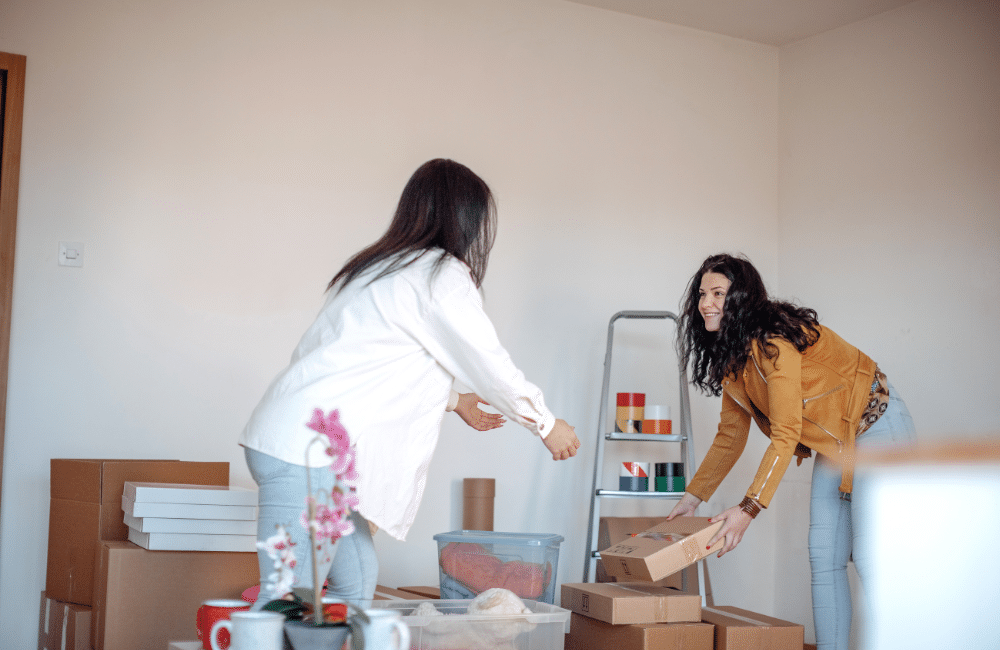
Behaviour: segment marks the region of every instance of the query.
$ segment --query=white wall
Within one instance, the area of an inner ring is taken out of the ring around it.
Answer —
[[[873,18],[784,47],[780,52],[780,135],[779,230],[780,292],[817,309],[822,320],[874,357],[907,402],[922,439],[990,434],[989,445],[1000,445],[1000,402],[994,394],[992,378],[1000,353],[996,332],[1000,309],[1000,9],[1000,3],[962,0],[933,0],[913,3]],[[802,580],[809,570],[803,515],[808,511],[809,473],[800,470],[784,481],[774,511],[778,538],[793,541],[788,559],[775,564],[776,609],[811,624],[810,598],[786,586]]]
[[[234,484],[252,485],[235,440],[257,399],[319,307],[325,283],[346,258],[381,233],[409,173],[429,157],[451,156],[479,172],[499,196],[500,232],[485,285],[486,305],[502,339],[528,377],[544,389],[552,410],[578,427],[585,453],[556,466],[540,444],[515,425],[483,435],[447,418],[421,513],[405,544],[379,538],[383,584],[432,584],[437,580],[433,534],[460,527],[460,478],[491,475],[498,479],[496,529],[564,534],[558,580],[581,578],[607,320],[620,309],[676,309],[683,286],[705,254],[741,250],[755,260],[774,290],[801,298],[864,347],[877,335],[924,323],[929,296],[941,305],[965,279],[962,247],[943,249],[947,276],[881,312],[848,301],[837,276],[862,277],[839,261],[855,248],[829,238],[803,278],[791,246],[827,231],[810,212],[822,211],[834,225],[861,219],[826,206],[844,200],[828,170],[788,169],[825,162],[806,137],[829,121],[808,105],[823,105],[821,88],[794,89],[796,61],[802,78],[840,52],[837,33],[782,50],[553,0],[498,3],[465,0],[285,2],[136,2],[7,0],[0,9],[0,49],[28,56],[0,547],[0,625],[6,648],[35,644],[34,603],[44,583],[50,457],[154,457],[230,461]],[[777,548],[804,534],[807,466],[795,470],[738,552],[709,563],[717,600],[808,623],[808,567],[786,575]],[[676,406],[674,368],[663,332],[639,328],[621,335],[623,365],[611,390],[643,390]],[[915,368],[896,382],[926,415],[979,432],[995,427],[996,413],[973,412],[962,398],[943,400],[928,372]],[[992,166],[958,192],[949,184],[920,183],[931,198],[987,201],[996,176],[996,122],[977,125],[959,117],[947,122],[953,134],[976,135]],[[955,339],[951,356],[926,343],[946,371],[980,385],[997,349],[967,336]],[[855,131],[846,121],[826,138],[843,164],[857,165],[849,142],[894,141],[888,124]],[[757,435],[745,461],[706,508],[714,513],[741,497],[766,442]],[[965,5],[918,2],[894,13],[897,21],[933,26],[955,12],[968,28]],[[696,451],[703,455],[717,419],[718,401],[693,395]],[[997,208],[955,205],[948,222],[968,229],[984,220],[995,247]],[[84,269],[56,266],[57,243],[66,240],[86,243]],[[965,162],[972,145],[944,159],[928,149],[931,180]],[[897,178],[895,169],[876,169],[864,176],[880,207],[879,187]],[[927,266],[891,244],[892,272]],[[891,370],[913,353],[901,343],[894,355],[877,354]],[[993,90],[971,87],[967,101],[989,106]],[[859,78],[868,62],[860,55],[842,65]],[[971,60],[982,69],[989,53],[969,42]],[[625,459],[660,452],[625,448]],[[621,512],[653,513],[646,503]],[[979,292],[996,300],[996,283]],[[904,52],[923,46],[903,39]],[[983,317],[997,313],[984,299]],[[907,216],[895,200],[895,220]],[[797,119],[806,134],[792,137]]]

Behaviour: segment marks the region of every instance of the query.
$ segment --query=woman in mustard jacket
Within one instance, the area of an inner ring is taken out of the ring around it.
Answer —
[[[703,392],[723,396],[720,425],[712,445],[684,495],[667,518],[694,514],[698,504],[709,499],[743,452],[752,419],[771,440],[744,500],[710,519],[725,522],[709,545],[725,538],[719,557],[736,548],[754,517],[769,504],[792,458],[804,459],[817,451],[812,480],[809,539],[814,617],[818,650],[847,649],[850,632],[852,607],[846,567],[851,554],[863,583],[871,563],[861,543],[866,522],[862,498],[851,499],[865,488],[863,479],[854,480],[855,451],[909,443],[914,439],[913,423],[906,406],[873,360],[817,321],[816,311],[769,298],[760,275],[746,258],[717,254],[708,258],[690,281],[680,322],[678,345],[683,364],[692,368],[692,383]]]

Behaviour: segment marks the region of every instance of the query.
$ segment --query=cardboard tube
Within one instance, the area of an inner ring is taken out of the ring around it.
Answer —
[[[489,478],[464,478],[463,483],[463,530],[493,531],[493,520],[495,489],[495,479]]]

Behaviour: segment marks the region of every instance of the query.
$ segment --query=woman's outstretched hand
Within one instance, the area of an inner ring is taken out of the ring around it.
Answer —
[[[696,509],[701,503],[701,499],[689,493],[685,492],[684,496],[680,499],[667,517],[668,521],[678,516],[694,516]]]
[[[553,427],[543,441],[546,447],[552,454],[553,460],[565,460],[576,455],[577,451],[580,446],[580,442],[575,433],[575,429],[563,420],[557,419]]]
[[[485,431],[502,426],[506,421],[501,414],[488,413],[479,408],[479,404],[490,405],[474,393],[459,394],[458,404],[454,410],[470,427],[480,431]]]
[[[709,519],[712,524],[721,520],[725,522],[721,528],[711,539],[708,544],[709,549],[719,540],[724,538],[725,542],[717,557],[721,557],[736,548],[753,519],[750,515],[741,510],[739,506],[734,506]]]

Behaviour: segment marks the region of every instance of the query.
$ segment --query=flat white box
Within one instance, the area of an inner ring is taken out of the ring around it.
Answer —
[[[122,508],[126,515],[143,518],[210,519],[233,520],[256,520],[256,507],[246,506],[199,504],[140,502],[135,502],[128,499],[123,494],[122,501]]]
[[[225,535],[170,533],[145,533],[129,528],[129,541],[149,550],[188,551],[256,552],[256,535]]]
[[[257,535],[257,524],[255,520],[237,520],[135,517],[125,513],[124,522],[128,527],[139,532],[152,533],[183,533],[206,534],[242,535]]]
[[[124,482],[124,497],[137,503],[143,502],[198,504],[246,506],[256,507],[258,503],[257,491],[231,486],[211,486],[163,483],[137,482]]]

